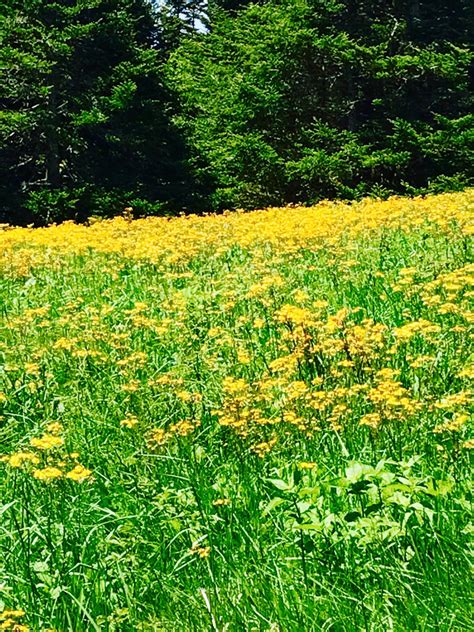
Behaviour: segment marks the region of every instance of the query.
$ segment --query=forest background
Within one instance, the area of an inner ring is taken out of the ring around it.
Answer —
[[[0,0],[0,222],[45,224],[62,220],[114,215],[131,206],[135,215],[246,209],[290,203],[311,203],[324,198],[357,199],[361,197],[459,190],[472,185],[474,137],[473,93],[474,79],[474,4],[468,0],[273,0],[249,3],[244,0],[161,0]]]

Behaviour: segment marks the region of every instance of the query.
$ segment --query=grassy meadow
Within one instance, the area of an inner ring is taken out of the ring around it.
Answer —
[[[67,223],[42,229],[1,227],[0,236],[0,630],[20,632],[145,631],[344,631],[469,630],[473,624],[469,580],[472,546],[472,418],[474,262],[472,248],[474,189],[459,193],[412,199],[367,200],[351,205],[328,201],[311,208],[289,208],[196,217],[131,219],[127,216],[81,225]]]

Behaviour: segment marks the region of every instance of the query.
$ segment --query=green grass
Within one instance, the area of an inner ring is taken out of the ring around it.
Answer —
[[[19,275],[5,270],[0,277],[1,314],[0,371],[0,448],[8,458],[22,450],[32,450],[44,462],[15,468],[5,459],[0,465],[0,607],[25,609],[19,620],[33,631],[156,631],[469,630],[473,622],[469,588],[472,503],[467,396],[446,403],[445,396],[469,391],[468,373],[472,376],[472,329],[469,325],[471,247],[460,227],[443,233],[434,224],[405,232],[396,228],[316,249],[310,245],[288,253],[269,246],[249,248],[234,245],[223,252],[206,251],[182,263],[161,265],[98,252],[64,253]],[[49,481],[36,480],[33,469],[61,464],[65,454],[75,453],[92,475],[82,482],[63,477]],[[54,421],[63,425],[64,446],[44,452],[29,446]],[[433,333],[422,331],[397,344],[397,328],[422,319],[438,326]],[[373,331],[365,318],[383,326],[379,342],[354,344],[354,331]],[[283,304],[307,309],[302,325],[281,315]],[[376,402],[374,392],[380,382],[395,391],[395,403]],[[352,310],[333,332],[327,322],[342,308]],[[430,287],[431,281],[458,270],[455,291],[446,280]],[[279,373],[271,362],[287,355],[296,361]],[[365,415],[380,412],[377,428],[359,424]],[[400,270],[414,268],[410,282],[400,287]],[[222,384],[225,377],[245,380],[236,390]],[[386,367],[397,372],[391,380],[376,377]],[[162,446],[154,433],[159,428],[168,433]],[[190,421],[181,437],[175,423]],[[313,404],[318,396],[327,398],[322,409]],[[314,307],[314,302],[325,300],[328,307]],[[441,297],[431,305],[425,296]],[[281,281],[262,281],[279,274]],[[120,423],[132,417],[132,428]]]

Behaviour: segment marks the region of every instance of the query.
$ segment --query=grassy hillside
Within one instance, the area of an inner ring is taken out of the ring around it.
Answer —
[[[467,585],[471,537],[470,392],[474,375],[472,313],[474,267],[472,249],[474,190],[418,199],[367,200],[351,206],[340,203],[216,216],[134,220],[125,217],[83,226],[68,223],[44,229],[3,228],[0,235],[0,629],[22,631],[171,631],[468,630],[471,613]]]

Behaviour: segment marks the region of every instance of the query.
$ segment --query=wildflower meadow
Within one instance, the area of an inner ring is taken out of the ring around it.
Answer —
[[[80,225],[69,222],[44,228],[0,227],[0,629],[11,632],[254,631],[453,631],[473,629],[469,582],[472,545],[472,418],[474,262],[472,249],[474,189],[462,192],[415,198],[365,199],[357,203],[323,202],[313,207],[290,207],[212,215],[132,219],[130,214]]]

